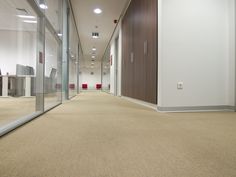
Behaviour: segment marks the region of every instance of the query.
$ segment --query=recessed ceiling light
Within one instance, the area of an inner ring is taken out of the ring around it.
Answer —
[[[58,33],[58,36],[61,37],[63,35],[60,33]]]
[[[103,11],[99,8],[95,8],[97,9],[94,9],[94,13],[99,14],[103,13],[101,12]]]
[[[94,47],[91,49],[94,51],[96,51],[96,48]]]
[[[31,20],[25,20],[22,22],[29,23],[37,23],[37,21]]]
[[[27,15],[17,15],[17,17],[29,19],[35,19],[36,17],[35,16]]]

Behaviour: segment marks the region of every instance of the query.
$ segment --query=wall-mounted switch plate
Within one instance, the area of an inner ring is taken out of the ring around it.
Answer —
[[[183,88],[183,82],[178,82],[177,84],[177,88],[178,90],[182,90]]]

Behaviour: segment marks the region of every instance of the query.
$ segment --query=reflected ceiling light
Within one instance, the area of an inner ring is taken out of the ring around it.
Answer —
[[[35,16],[27,15],[17,15],[17,17],[29,19],[35,19],[36,17]]]
[[[97,9],[94,9],[94,13],[99,14],[103,13],[101,12],[103,11],[99,8],[95,8]]]
[[[48,6],[44,4],[40,4],[40,8],[43,9],[48,9]]]
[[[39,0],[39,5],[41,9],[48,9],[48,7],[45,3],[44,0]]]
[[[94,47],[91,49],[94,51],[96,51],[96,48]]]
[[[29,23],[37,23],[37,21],[33,20],[25,20],[22,22]]]
[[[96,56],[92,56],[93,60],[95,57]]]
[[[61,37],[62,35],[62,33],[58,33],[58,36]]]

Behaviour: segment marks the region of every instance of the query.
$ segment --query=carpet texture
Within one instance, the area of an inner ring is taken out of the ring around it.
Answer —
[[[126,100],[103,93],[95,93],[90,92],[83,93],[72,100],[60,106],[37,119],[16,130],[0,139],[0,176],[3,177],[236,177],[236,114],[228,112],[202,113],[158,113],[153,110],[131,103]]]
[[[22,97],[16,98],[11,97],[5,98],[1,98],[0,96],[0,127],[16,120],[27,115],[29,115],[35,112],[35,97],[26,98]]]

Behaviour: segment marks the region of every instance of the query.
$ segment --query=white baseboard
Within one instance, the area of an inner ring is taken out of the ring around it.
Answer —
[[[191,106],[187,107],[189,106],[183,107],[162,107],[158,106],[157,109],[158,111],[163,112],[202,112],[219,111],[227,111],[234,112],[235,110],[234,111],[234,106],[224,105],[219,105],[215,106]]]
[[[123,98],[134,103],[147,107],[152,109],[157,110],[157,106],[158,105],[154,104],[140,100],[128,97],[124,96],[121,96],[121,98]]]

